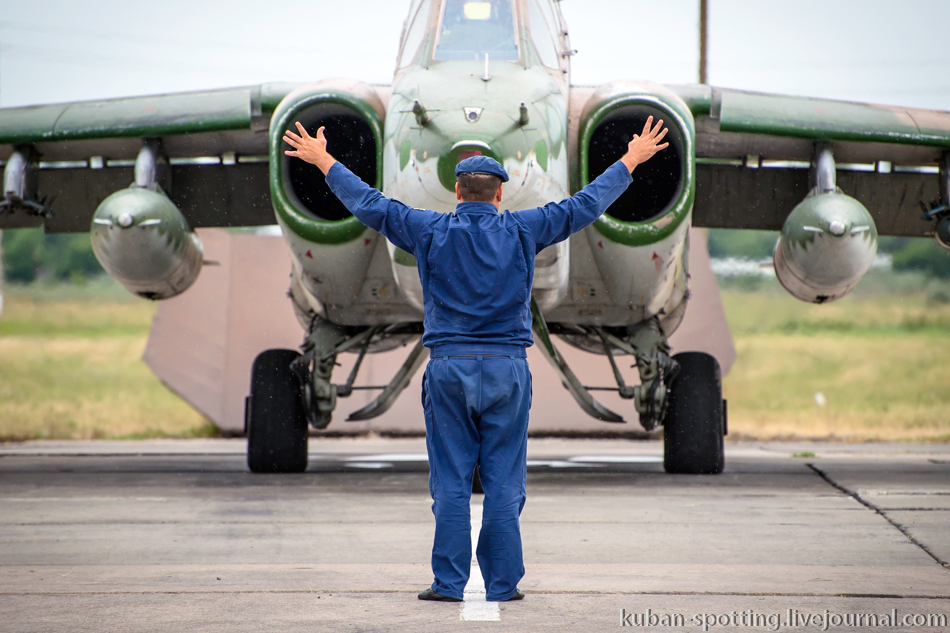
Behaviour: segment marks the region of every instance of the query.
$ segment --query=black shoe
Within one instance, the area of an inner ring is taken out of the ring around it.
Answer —
[[[462,602],[461,599],[443,595],[436,592],[429,587],[417,595],[419,600],[453,602]]]
[[[516,587],[516,591],[514,595],[507,600],[508,601],[515,601],[522,600],[525,598],[525,594],[518,589]]]

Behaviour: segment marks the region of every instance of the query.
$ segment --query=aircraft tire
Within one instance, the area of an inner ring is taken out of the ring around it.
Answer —
[[[721,383],[721,371],[717,360],[709,354],[698,352],[683,352],[672,357],[680,364],[680,370],[673,380],[668,397],[669,401],[664,421],[664,469],[668,474],[717,474],[722,472],[724,465],[724,410]]]
[[[289,473],[302,472],[306,469],[308,454],[308,425],[302,400],[300,382],[289,366],[300,354],[294,350],[272,349],[260,353],[253,363],[251,379],[251,394],[246,403],[246,420],[248,443],[248,466],[253,473]]]

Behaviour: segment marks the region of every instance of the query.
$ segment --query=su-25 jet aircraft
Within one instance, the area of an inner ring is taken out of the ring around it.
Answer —
[[[162,300],[186,291],[200,273],[204,254],[195,227],[280,224],[293,263],[289,294],[305,335],[301,350],[266,350],[254,362],[246,411],[249,467],[256,472],[297,472],[306,468],[308,426],[327,427],[338,397],[349,396],[363,356],[415,343],[404,365],[374,401],[350,417],[365,420],[385,412],[426,358],[421,342],[423,294],[414,259],[359,222],[330,192],[319,169],[284,155],[283,133],[300,120],[311,135],[325,125],[332,153],[369,184],[413,206],[452,213],[455,203],[453,169],[459,160],[479,153],[500,160],[512,177],[505,189],[505,209],[535,207],[575,193],[615,161],[650,115],[667,123],[669,148],[635,170],[631,187],[593,226],[537,255],[532,304],[536,340],[583,411],[608,423],[624,419],[600,404],[565,363],[554,339],[606,356],[616,375],[620,396],[631,400],[645,430],[664,425],[665,470],[678,473],[720,473],[726,417],[718,363],[705,353],[671,354],[668,338],[682,320],[688,297],[688,226],[782,230],[773,254],[777,277],[800,300],[823,303],[845,296],[868,270],[876,252],[878,234],[934,237],[950,248],[950,113],[723,90],[704,85],[664,86],[642,81],[619,81],[596,87],[571,86],[569,32],[553,0],[414,0],[404,30],[391,87],[338,79],[304,85],[269,84],[236,89],[0,110],[0,156],[5,162],[0,228],[40,226],[51,232],[89,232],[99,262],[128,289],[147,299]],[[344,383],[332,383],[335,360],[343,352],[358,353],[358,362]],[[633,356],[642,384],[627,386],[617,368],[616,355]]]

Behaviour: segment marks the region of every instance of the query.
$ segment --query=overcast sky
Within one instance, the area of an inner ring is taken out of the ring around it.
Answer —
[[[344,75],[378,83],[390,82],[401,28],[409,0],[272,0],[268,2],[193,0],[0,0],[0,106],[10,106],[255,84],[270,81],[305,81]],[[946,47],[950,0],[711,0],[710,83],[725,87],[896,104],[950,110],[950,55]],[[698,0],[563,0],[560,5],[570,27],[573,47],[580,51],[573,59],[574,84],[595,84],[618,78],[641,78],[667,83],[696,82],[698,61]]]

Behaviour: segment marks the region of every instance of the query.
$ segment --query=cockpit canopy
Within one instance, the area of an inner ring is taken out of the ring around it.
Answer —
[[[493,61],[518,61],[520,56],[516,35],[514,17],[512,13],[511,0],[444,0],[443,13],[433,55],[434,61],[481,60],[488,54]]]
[[[562,67],[561,50],[562,27],[560,15],[550,0],[416,0],[412,9],[404,32],[398,67],[404,67],[414,62],[426,65],[430,62],[459,61],[482,61],[487,56],[493,61],[521,62],[529,65],[537,61],[550,68],[556,69]],[[532,54],[526,56],[524,36],[530,38]]]

